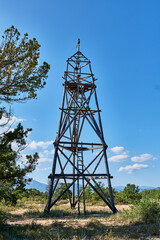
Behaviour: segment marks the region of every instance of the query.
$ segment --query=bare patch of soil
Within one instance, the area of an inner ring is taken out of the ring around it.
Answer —
[[[22,215],[26,212],[28,212],[28,209],[18,209],[14,211],[9,211],[9,213],[11,213],[13,215]]]
[[[85,226],[93,217],[96,217],[96,220],[100,221],[103,224],[110,226],[114,225],[116,221],[116,225],[123,225],[123,222],[118,221],[114,218],[110,217],[102,217],[100,212],[102,212],[102,215],[108,212],[109,212],[109,210],[107,206],[87,206],[88,213],[89,212],[95,212],[95,214],[89,215],[83,218],[79,218],[77,217],[76,219],[72,218],[72,216],[68,219],[64,217],[56,219],[50,218],[45,219],[41,218],[27,217],[27,216],[23,214],[26,213],[31,210],[27,209],[19,209],[14,211],[10,211],[10,212],[12,215],[12,219],[8,220],[7,223],[7,224],[12,225],[19,225],[32,224],[33,222],[40,225],[47,226],[53,224],[56,220],[56,222],[60,222],[64,224],[69,223],[75,227],[76,228]],[[130,206],[128,205],[118,205],[116,206],[118,211],[121,212],[125,209],[125,210],[130,208]],[[39,211],[43,212],[42,204],[40,204],[38,208],[38,204],[36,207]],[[62,210],[63,209],[69,206],[68,204],[65,204],[61,205]],[[15,214],[15,218],[14,216]],[[17,216],[18,214],[18,218]]]
[[[43,204],[37,204],[25,205],[25,207],[21,209],[14,210],[10,210],[11,217],[7,221],[7,229],[9,225],[13,232],[14,230],[13,236],[22,231],[27,230],[27,234],[33,234],[36,230],[38,235],[40,230],[44,236],[50,239],[61,239],[54,236],[63,236],[63,239],[95,239],[93,238],[86,238],[86,236],[92,236],[96,235],[100,239],[104,239],[103,237],[104,236],[108,237],[105,239],[122,240],[130,239],[145,240],[158,240],[158,228],[153,225],[149,225],[141,223],[132,222],[124,217],[122,212],[129,209],[131,205],[116,205],[117,211],[118,209],[118,214],[112,214],[108,207],[103,205],[99,206],[91,205],[87,206],[87,216],[80,215],[78,218],[76,209],[72,211],[69,207],[69,204],[61,204],[57,204],[52,210],[49,215],[43,214],[44,206]],[[83,213],[83,209],[81,209],[81,213]],[[81,236],[77,238],[73,238],[78,236]],[[20,239],[15,237],[14,239]]]
[[[111,210],[107,207],[109,206],[98,206],[92,205],[94,206],[87,206],[87,210],[96,211],[107,211],[111,212]],[[116,205],[117,210],[121,212],[124,210],[128,210],[130,207],[130,205]]]

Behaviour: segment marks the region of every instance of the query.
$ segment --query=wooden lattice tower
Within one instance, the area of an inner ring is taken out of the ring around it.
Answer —
[[[64,90],[63,94],[61,112],[58,131],[54,144],[54,149],[55,147],[52,171],[51,175],[49,176],[50,180],[48,196],[48,201],[45,208],[45,212],[49,212],[51,207],[60,199],[62,195],[68,192],[68,196],[71,208],[78,206],[78,214],[80,214],[80,198],[82,202],[84,213],[85,215],[85,190],[88,185],[95,191],[114,213],[117,211],[115,207],[112,191],[111,182],[112,177],[109,172],[107,157],[106,151],[108,147],[104,139],[99,106],[96,91],[95,79],[91,68],[91,62],[80,51],[80,39],[77,45],[78,51],[68,59],[65,73],[64,74],[64,85],[63,83]],[[95,179],[107,179],[109,191],[109,197],[105,195],[105,194]],[[66,187],[64,191],[55,199],[54,194],[60,179],[63,179]],[[70,194],[69,189],[72,191],[72,197]],[[99,172],[98,169],[101,164],[103,167],[101,165]],[[101,169],[105,169],[104,173]]]

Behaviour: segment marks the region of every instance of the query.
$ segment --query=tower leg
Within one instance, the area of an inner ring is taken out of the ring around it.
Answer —
[[[77,195],[78,209],[78,215],[80,215],[80,202],[79,189],[79,178],[77,181]]]
[[[110,195],[112,207],[113,214],[114,213],[118,212],[117,211],[117,209],[115,208],[113,195],[112,190],[111,182],[110,177],[108,177],[108,184]],[[102,125],[101,118],[99,110],[99,106],[96,92],[95,90],[95,99],[98,112],[98,116],[99,122],[100,127],[103,141],[104,143],[104,138]],[[105,163],[106,171],[108,175],[109,176],[110,176],[109,171],[107,156],[106,149],[106,145],[105,147],[103,143],[103,147],[104,155]]]
[[[72,190],[72,209],[75,208],[75,183],[73,183]],[[73,163],[75,166],[75,153],[73,153]],[[73,166],[73,175],[75,175],[75,169]],[[73,180],[74,182],[74,177]]]
[[[86,215],[86,211],[85,200],[85,190],[84,183],[84,179],[82,179],[82,183],[83,191],[83,203],[84,211],[84,215]]]
[[[109,189],[111,202],[113,214],[114,213],[118,212],[117,211],[116,207],[115,209],[114,201],[114,197],[113,196],[111,182],[110,177],[107,178],[108,182],[108,187]],[[110,176],[109,171],[108,163],[107,158],[106,150],[104,147],[104,153],[105,165],[108,176]]]
[[[53,187],[55,175],[56,164],[57,160],[58,146],[56,146],[55,151],[53,163],[52,172],[50,185],[49,187],[48,200],[44,210],[44,212],[47,212],[47,214],[50,210],[51,200],[54,192],[53,191]]]

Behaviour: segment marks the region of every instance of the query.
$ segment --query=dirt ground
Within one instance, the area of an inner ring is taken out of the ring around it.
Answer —
[[[30,234],[36,234],[36,237],[34,239],[42,239],[40,238],[36,238],[38,234],[48,236],[50,233],[50,237],[42,238],[45,239],[60,239],[62,238],[54,238],[53,235],[58,234],[70,236],[70,233],[73,237],[73,238],[66,237],[61,239],[96,239],[94,237],[86,238],[88,234],[92,235],[95,233],[102,237],[104,233],[108,234],[106,238],[99,238],[101,239],[126,240],[130,239],[145,240],[160,240],[160,238],[157,238],[158,230],[153,224],[149,225],[141,223],[132,222],[128,219],[124,220],[122,216],[124,211],[129,209],[131,205],[116,205],[117,211],[118,209],[118,214],[112,214],[108,207],[101,205],[102,206],[89,205],[86,207],[87,211],[87,215],[85,217],[82,210],[82,216],[77,216],[76,208],[74,211],[70,210],[69,204],[64,204],[62,203],[54,207],[50,215],[45,215],[43,212],[44,208],[44,204],[33,203],[31,204],[25,204],[23,208],[19,207],[16,209],[8,211],[10,215],[6,223],[6,228],[8,232],[8,226],[15,240],[20,239],[18,234],[22,234],[22,239],[32,239]],[[83,236],[85,233],[85,238],[78,235],[78,238],[74,238],[74,235],[79,232]],[[23,232],[27,231],[27,238],[24,238]],[[5,239],[13,239],[9,237]]]
[[[33,222],[37,224],[40,224],[44,226],[47,226],[51,224],[55,221],[53,218],[41,219],[43,218],[33,218],[35,217],[30,218],[25,216],[24,218],[23,214],[29,211],[28,209],[18,209],[13,211],[9,211],[14,217],[14,215],[16,216],[15,217],[7,221],[7,224],[12,225],[21,225],[30,224]],[[90,220],[91,219],[86,216],[86,218],[82,218],[78,219],[78,225],[77,223],[77,219],[75,220],[72,218],[70,218],[70,222],[71,220],[76,228],[77,225],[77,227],[86,225]],[[104,212],[106,211],[110,211],[107,206],[87,206],[87,210],[90,211],[100,211]],[[91,217],[97,217],[95,218],[103,223],[104,224],[111,225],[116,221],[113,219],[106,220],[108,219],[103,217],[98,217],[96,213],[91,215],[93,216]],[[117,205],[116,207],[119,213],[120,212],[121,212],[130,208],[130,206],[128,205]],[[68,222],[68,218],[67,220],[63,217],[64,218],[56,219],[57,222],[64,222],[62,223]],[[39,206],[38,210],[42,211],[42,206],[40,203]],[[69,206],[68,204],[64,204],[64,208]],[[121,225],[120,221],[117,225]],[[16,217],[18,215],[20,216]],[[38,207],[37,205],[36,207]]]

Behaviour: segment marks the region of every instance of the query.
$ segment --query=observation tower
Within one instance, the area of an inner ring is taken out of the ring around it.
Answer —
[[[60,109],[60,117],[57,135],[54,144],[54,154],[52,171],[49,177],[50,180],[48,196],[48,201],[45,208],[45,212],[49,212],[52,206],[67,192],[71,208],[77,207],[79,216],[82,210],[85,216],[86,213],[85,190],[88,185],[95,191],[106,204],[111,209],[113,213],[118,212],[114,204],[114,200],[112,192],[111,182],[112,176],[110,175],[106,151],[108,147],[104,139],[101,117],[96,90],[96,80],[92,72],[90,60],[81,53],[80,48],[80,39],[78,39],[77,47],[77,51],[74,55],[67,59],[66,71],[64,73],[62,105]],[[55,198],[54,194],[60,180],[63,180],[66,188],[64,190],[59,196]],[[109,190],[109,195],[106,195],[97,182],[98,179],[105,179]]]

